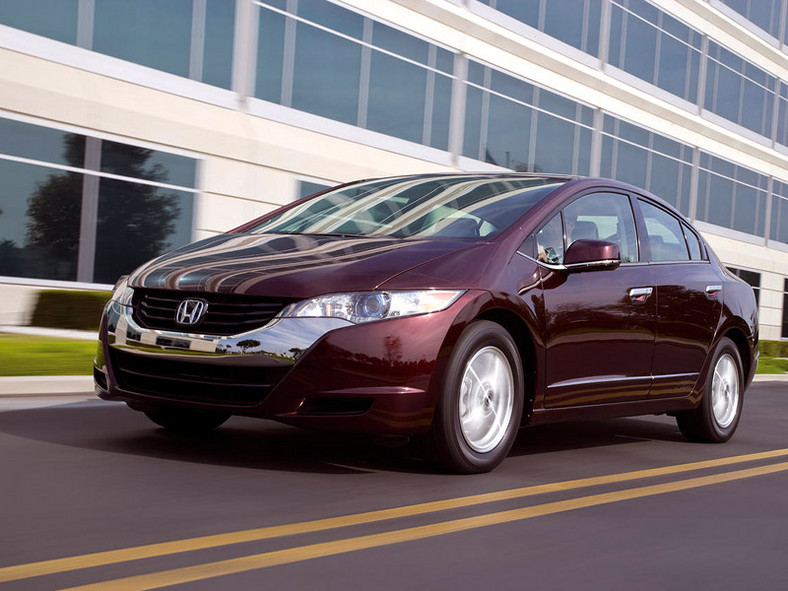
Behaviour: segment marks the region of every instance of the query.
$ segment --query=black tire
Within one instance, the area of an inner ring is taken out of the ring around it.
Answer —
[[[721,443],[730,439],[738,426],[743,406],[744,380],[741,357],[735,344],[729,338],[723,338],[716,347],[709,369],[700,405],[695,410],[678,413],[676,417],[680,431],[690,441],[709,443]],[[715,401],[717,401],[717,406],[715,411]]]
[[[462,333],[450,356],[444,376],[440,396],[427,442],[431,459],[440,466],[452,472],[467,473],[488,472],[500,464],[509,452],[517,434],[523,411],[523,370],[518,348],[509,333],[501,326],[493,322],[481,320],[471,323]],[[483,368],[485,363],[492,368],[500,369],[495,374],[495,387],[488,381],[480,380],[472,370],[476,367]],[[490,416],[500,418],[486,429]],[[470,412],[469,407],[476,411],[475,415]],[[471,420],[474,415],[479,420]]]
[[[169,407],[143,411],[145,415],[156,424],[175,433],[196,435],[213,430],[225,422],[231,415],[226,413],[209,412],[183,408]]]

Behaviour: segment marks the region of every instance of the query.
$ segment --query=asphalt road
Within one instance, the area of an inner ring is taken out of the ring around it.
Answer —
[[[263,421],[233,419],[204,441],[170,436],[123,405],[82,398],[0,400],[0,589],[138,589],[161,588],[210,590],[487,589],[785,589],[788,578],[788,383],[757,383],[749,389],[743,420],[734,439],[723,446],[685,443],[671,418],[652,417],[545,426],[522,431],[508,460],[491,475],[461,476],[434,473],[406,449],[355,438],[305,432]]]

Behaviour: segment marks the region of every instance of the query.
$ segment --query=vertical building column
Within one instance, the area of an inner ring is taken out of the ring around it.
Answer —
[[[193,80],[202,81],[206,24],[207,6],[207,0],[193,0],[192,23],[190,53],[189,78]]]
[[[704,109],[705,99],[707,70],[709,47],[709,40],[708,36],[704,34],[702,38],[698,80],[698,91],[697,98],[698,114],[702,115]]]
[[[292,106],[292,100],[295,62],[296,28],[296,21],[292,18],[287,18],[285,22],[283,62],[282,76],[281,105],[288,107]],[[286,8],[288,13],[293,15],[297,14],[297,8],[298,0],[287,0]]]
[[[463,152],[465,117],[467,87],[466,82],[468,74],[468,64],[467,57],[461,53],[457,53],[454,58],[452,89],[449,129],[449,150],[451,157],[451,166],[459,168],[459,158]]]
[[[602,135],[602,130],[604,114],[601,109],[595,108],[593,115],[593,126],[590,159],[590,169],[589,174],[593,177],[599,177],[601,173]]]
[[[232,90],[238,94],[239,103],[242,108],[250,96],[254,96],[256,79],[257,39],[259,20],[259,7],[250,0],[236,0],[232,76]]]
[[[95,4],[94,0],[79,0],[78,6],[77,27],[77,46],[87,49],[92,49],[93,45],[94,14],[95,8]]]
[[[700,149],[696,147],[693,150],[692,165],[690,183],[690,190],[688,210],[688,218],[694,223],[697,218],[698,193],[699,179]]]
[[[432,123],[434,104],[434,96],[436,77],[435,70],[437,62],[437,47],[430,43],[428,51],[428,63],[429,69],[427,71],[425,102],[422,135],[422,144],[429,146],[431,142]]]
[[[357,119],[357,123],[358,127],[366,129],[367,125],[367,118],[369,98],[369,89],[371,74],[371,65],[372,49],[371,49],[373,30],[373,23],[371,19],[365,17],[363,20],[362,44],[361,49],[361,57]]]
[[[612,12],[611,0],[603,0],[602,5],[600,18],[599,45],[599,51],[600,67],[603,71],[606,65],[609,61],[609,55],[610,35]]]
[[[768,247],[770,236],[773,195],[774,185],[774,177],[770,175],[768,178],[766,203],[765,207],[764,228],[764,245]]]
[[[80,219],[79,243],[77,269],[77,281],[87,283],[93,282],[96,245],[100,176],[90,173],[90,171],[99,171],[101,162],[101,140],[91,137],[87,137],[85,147],[85,168],[88,172],[84,175]]]

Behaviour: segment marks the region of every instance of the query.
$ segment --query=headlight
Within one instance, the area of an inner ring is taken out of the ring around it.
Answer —
[[[465,290],[421,290],[419,291],[381,291],[326,295],[292,304],[280,313],[280,317],[338,317],[354,323],[358,323],[423,314],[445,310],[463,294]]]
[[[124,305],[130,305],[133,294],[133,289],[128,286],[128,276],[122,276],[115,284],[111,298],[111,300]]]

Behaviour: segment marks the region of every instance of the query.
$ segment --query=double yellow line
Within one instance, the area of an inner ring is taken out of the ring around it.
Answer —
[[[147,545],[0,568],[0,583],[192,551],[335,529],[537,495],[678,474],[705,469],[788,456],[788,448],[732,457],[512,489],[310,521]],[[739,480],[788,470],[788,461],[774,464],[665,483],[627,489],[430,524],[297,547],[108,581],[73,588],[68,591],[109,589],[116,591],[152,589],[225,575],[432,537],[572,510]]]

